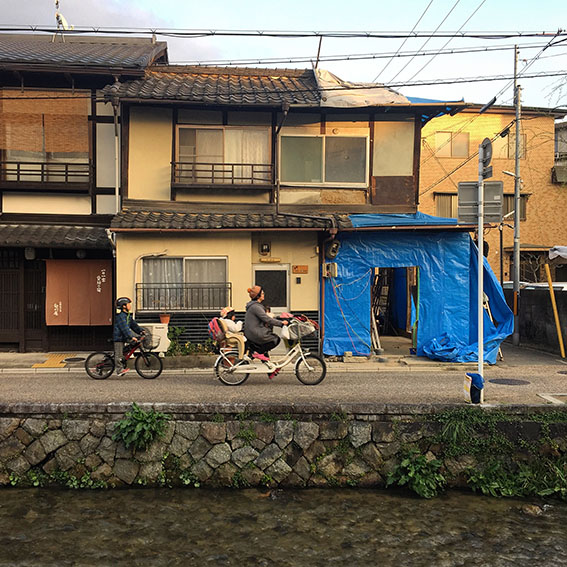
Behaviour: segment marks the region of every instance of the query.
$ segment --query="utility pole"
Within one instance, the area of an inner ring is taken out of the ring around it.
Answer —
[[[514,77],[514,99],[516,115],[515,128],[515,158],[514,187],[514,232],[513,265],[514,269],[513,278],[514,314],[514,327],[512,339],[513,345],[518,346],[520,342],[519,317],[520,287],[520,198],[521,181],[520,174],[520,151],[521,147],[520,143],[521,97],[521,88],[517,83],[517,71],[519,51],[518,46],[515,46]]]

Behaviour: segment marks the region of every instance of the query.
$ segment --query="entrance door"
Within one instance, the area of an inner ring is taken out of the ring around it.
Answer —
[[[285,311],[289,311],[289,266],[280,264],[272,266],[258,265],[253,265],[253,280],[255,284],[260,285],[264,288],[266,297],[265,301],[265,305],[270,307],[273,313],[280,313]]]

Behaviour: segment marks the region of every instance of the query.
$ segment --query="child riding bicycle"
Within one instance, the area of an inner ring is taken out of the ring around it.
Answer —
[[[116,368],[116,374],[120,376],[125,374],[129,370],[125,364],[123,357],[124,344],[127,342],[136,342],[140,340],[136,334],[141,335],[145,332],[133,318],[130,312],[132,300],[127,297],[121,297],[116,300],[116,307],[119,311],[115,317],[113,337]]]

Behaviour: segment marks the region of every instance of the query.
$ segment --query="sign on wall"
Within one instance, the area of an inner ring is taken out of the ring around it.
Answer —
[[[113,303],[112,282],[112,262],[108,260],[46,260],[46,325],[51,326],[58,325],[81,326],[91,326],[110,325],[112,321],[112,307]]]

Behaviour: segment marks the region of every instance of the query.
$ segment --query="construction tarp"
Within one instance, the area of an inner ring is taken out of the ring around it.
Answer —
[[[324,278],[324,317],[325,331],[323,351],[326,355],[341,355],[349,351],[356,355],[368,355],[371,351],[370,322],[371,287],[374,268],[399,268],[417,266],[419,275],[417,339],[416,344],[417,354],[438,360],[454,362],[470,362],[478,359],[477,334],[477,249],[468,233],[450,230],[430,230],[422,229],[418,232],[396,231],[341,232],[337,235],[340,245],[338,254],[333,261],[337,263],[337,277]],[[492,320],[486,310],[484,320],[484,360],[494,365],[500,343],[513,331],[513,316],[505,301],[502,290],[486,259],[484,265],[485,292],[488,297]],[[351,215],[351,222],[356,223],[361,215]],[[430,216],[430,224],[437,224],[437,218]],[[375,215],[379,217],[389,217],[394,215]],[[399,222],[392,220],[397,227]]]

